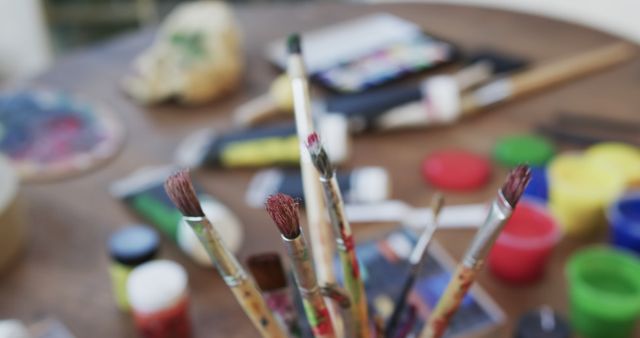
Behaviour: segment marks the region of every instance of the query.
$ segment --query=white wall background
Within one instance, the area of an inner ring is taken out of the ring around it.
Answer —
[[[14,80],[32,76],[45,69],[51,64],[52,55],[42,11],[41,0],[0,0],[0,81],[9,79]],[[574,22],[599,29],[640,43],[640,0],[407,0],[415,2],[430,2],[464,4],[468,5],[500,8],[546,16]],[[390,2],[399,0],[354,0],[365,2]]]
[[[414,2],[450,3],[506,9],[516,11],[541,15],[590,26],[640,43],[640,0],[408,0]],[[396,0],[364,0],[364,2],[400,2]]]
[[[0,0],[0,80],[17,80],[34,75],[45,69],[51,62],[51,51],[46,30],[46,26],[40,2],[39,0]]]

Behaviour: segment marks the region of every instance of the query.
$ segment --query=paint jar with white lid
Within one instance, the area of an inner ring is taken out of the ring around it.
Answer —
[[[183,267],[177,263],[167,260],[155,260],[138,266],[131,273],[127,282],[127,294],[136,326],[141,337],[146,338],[191,338],[191,322],[188,309],[189,305],[187,273]]]

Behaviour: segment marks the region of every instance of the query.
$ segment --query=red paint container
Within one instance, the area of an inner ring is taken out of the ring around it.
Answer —
[[[552,251],[560,238],[560,232],[556,223],[542,202],[528,198],[521,201],[517,206],[513,214],[498,238],[489,255],[489,267],[495,276],[508,282],[520,284],[536,281],[543,275],[545,266]]]
[[[191,338],[191,323],[189,318],[188,309],[187,275],[185,270],[177,263],[166,260],[158,260],[142,264],[134,269],[131,273],[127,283],[127,289],[133,315],[140,338]]]

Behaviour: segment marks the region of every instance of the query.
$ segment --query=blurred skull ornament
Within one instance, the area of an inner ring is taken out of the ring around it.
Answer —
[[[165,20],[152,46],[137,57],[132,66],[134,71],[123,80],[124,90],[135,99],[143,103],[153,103],[169,99],[174,99],[183,104],[197,104],[214,99],[234,89],[239,83],[243,66],[239,28],[231,8],[222,1],[196,1],[179,5]]]

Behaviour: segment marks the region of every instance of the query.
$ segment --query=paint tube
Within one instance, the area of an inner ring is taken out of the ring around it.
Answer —
[[[231,168],[240,167],[291,166],[298,166],[300,158],[300,147],[294,123],[286,123],[239,130],[220,134],[211,129],[205,129],[192,134],[183,141],[176,152],[176,162],[182,167],[195,167],[199,166]],[[349,142],[347,121],[343,116],[333,114],[324,115],[318,119],[318,130],[327,144],[327,150],[332,161],[336,163],[342,163],[349,155]]]
[[[346,201],[350,203],[371,203],[380,202],[389,198],[391,189],[390,184],[390,178],[386,170],[381,167],[359,167],[348,171],[341,171],[337,173],[337,177],[338,183]],[[284,193],[304,202],[303,188],[301,175],[299,170],[289,169],[268,169],[259,172],[255,175],[250,183],[245,196],[245,200],[248,205],[255,208],[264,208],[264,203],[268,196],[278,193]]]
[[[184,222],[182,214],[174,205],[166,194],[164,187],[164,180],[177,169],[172,166],[162,166],[160,167],[150,167],[139,169],[130,175],[111,184],[110,191],[113,196],[123,201],[125,205],[143,219],[156,227],[163,233],[179,245],[182,250],[197,263],[208,267],[212,265],[208,255],[189,225]],[[203,192],[198,184],[194,182],[195,188],[202,205],[203,210],[212,223],[220,233],[222,239],[232,252],[237,252],[242,244],[244,234],[242,225],[238,218],[229,208],[213,197]]]

